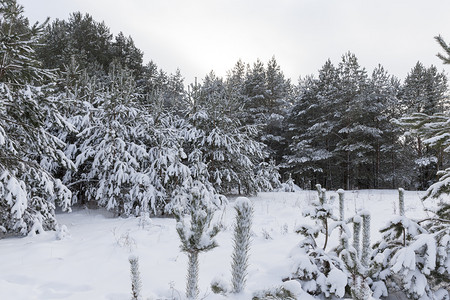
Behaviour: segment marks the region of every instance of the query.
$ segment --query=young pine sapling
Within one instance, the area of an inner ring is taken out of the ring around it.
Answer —
[[[251,236],[251,228],[253,212],[253,207],[251,202],[248,198],[240,197],[235,201],[236,218],[234,230],[234,248],[232,256],[232,285],[234,293],[239,293],[244,289],[247,273]]]
[[[187,299],[197,299],[199,293],[198,284],[199,267],[198,256],[200,252],[205,252],[215,248],[217,244],[214,238],[219,231],[219,226],[211,224],[214,212],[217,209],[212,200],[214,196],[205,186],[204,184],[198,181],[194,181],[190,190],[190,194],[185,196],[189,198],[187,211],[190,218],[186,218],[182,210],[180,209],[174,211],[177,222],[176,228],[181,241],[181,250],[187,253],[188,257],[188,268],[186,294]]]

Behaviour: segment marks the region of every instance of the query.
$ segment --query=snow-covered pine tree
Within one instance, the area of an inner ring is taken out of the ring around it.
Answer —
[[[289,173],[289,176],[287,180],[283,184],[284,189],[282,190],[285,192],[295,192],[295,186],[294,181],[292,177],[291,173]]]
[[[205,252],[217,247],[215,237],[219,231],[219,227],[211,223],[217,203],[215,203],[216,197],[201,181],[193,180],[186,188],[186,193],[179,196],[185,196],[185,202],[186,206],[180,206],[174,209],[174,212],[177,222],[176,228],[181,241],[181,250],[187,253],[188,257],[187,283],[186,290],[186,295],[187,299],[197,299],[199,292],[198,284],[199,268],[198,256],[200,252]],[[186,218],[184,211],[186,210],[190,218]]]
[[[369,281],[368,279],[370,275],[369,263],[370,247],[370,213],[367,211],[362,211],[353,217],[352,220],[354,224],[353,241],[352,247],[344,236],[343,247],[345,248],[341,251],[340,256],[345,263],[346,268],[349,275],[349,283],[351,290],[352,298],[356,300],[362,300],[369,299],[372,293],[369,286]],[[362,244],[360,239],[361,232],[361,226],[362,228]]]
[[[306,77],[300,81],[296,90],[297,97],[285,121],[287,125],[287,131],[286,138],[292,141],[288,147],[290,151],[285,151],[283,167],[302,179],[304,188],[307,188],[308,182],[312,178],[318,178],[327,188],[335,179],[331,167],[326,161],[332,157],[330,145],[335,144],[333,130],[336,125],[336,117],[331,113],[335,110],[333,106],[337,98],[337,69],[328,61],[319,72],[319,79],[311,77]]]
[[[234,238],[233,236],[234,245],[232,257],[232,284],[234,293],[240,293],[244,288],[246,280],[251,239],[251,228],[253,213],[253,206],[250,200],[244,197],[240,197],[236,199],[234,207],[236,212],[234,232]]]
[[[193,86],[190,94],[192,106],[189,117],[189,123],[196,129],[198,134],[194,143],[193,147],[200,150],[208,166],[209,180],[217,191],[221,193],[236,191],[251,194],[259,191],[258,182],[264,182],[255,178],[258,165],[266,156],[263,144],[256,141],[257,127],[248,125],[242,125],[240,120],[241,104],[226,87],[221,79],[216,77],[214,73],[210,73],[205,79],[202,86]]]
[[[344,261],[345,267],[351,278],[349,283],[351,290],[352,299],[361,300],[370,299],[371,293],[370,289],[365,278],[367,275],[367,270],[361,263],[360,258],[356,251],[354,247],[350,246],[342,251],[341,254],[342,260]]]
[[[437,207],[427,210],[433,214],[431,218],[420,221],[420,225],[428,231],[430,236],[434,238],[436,249],[436,260],[434,269],[430,269],[430,274],[427,274],[428,281],[434,290],[441,290],[441,294],[446,295],[442,290],[450,291],[450,286],[448,279],[450,276],[450,266],[448,263],[450,260],[450,204],[449,198],[444,196],[448,194],[448,183],[450,176],[450,169],[445,169],[447,170],[437,173],[442,175],[438,182],[430,186],[423,200],[431,198],[438,199]],[[448,293],[446,297],[450,297]]]
[[[443,148],[439,147],[440,138],[436,139],[437,144],[429,147],[433,141],[429,141],[425,142],[426,136],[426,131],[432,132],[439,129],[433,126],[429,127],[427,123],[439,122],[439,119],[433,120],[431,116],[435,115],[439,118],[445,112],[447,86],[447,76],[443,73],[439,73],[436,67],[433,65],[426,69],[419,61],[406,77],[402,90],[400,104],[408,108],[404,113],[399,123],[405,127],[409,136],[409,144],[416,150],[413,152],[414,158],[414,169],[418,184],[417,189],[425,189],[434,181],[435,173],[443,166],[442,155]]]
[[[362,235],[362,244],[361,261],[362,265],[367,268],[369,265],[369,261],[371,248],[370,247],[370,234],[371,216],[369,211],[364,211],[362,212],[361,213],[363,222]]]
[[[357,214],[352,218],[353,228],[353,247],[356,251],[356,253],[359,259],[361,252],[361,235],[362,219],[360,215],[358,214]]]
[[[450,248],[448,223],[439,222],[439,218],[416,221],[410,219],[405,216],[397,216],[390,220],[388,224],[380,230],[383,234],[382,240],[374,245],[373,262],[372,267],[374,271],[372,288],[375,297],[387,296],[391,291],[401,291],[413,299],[445,299],[449,298],[447,280],[449,272],[448,266],[445,262],[449,259]]]
[[[409,171],[410,164],[408,164],[406,158],[412,149],[405,147],[399,138],[404,131],[390,120],[400,117],[403,108],[399,104],[399,99],[400,81],[395,77],[389,74],[380,64],[373,71],[368,83],[367,99],[365,103],[368,111],[364,117],[371,128],[380,134],[374,135],[372,139],[367,142],[373,147],[372,156],[372,160],[374,164],[371,172],[367,172],[367,176],[373,181],[374,188],[387,187],[394,188],[400,184],[411,182],[411,175]]]
[[[270,160],[269,162],[262,162],[258,165],[256,173],[257,186],[258,186],[260,191],[271,191],[279,189],[282,185],[280,181],[281,177],[279,173],[279,166],[276,165],[274,160]]]
[[[155,190],[155,197],[151,202],[150,208],[155,214],[170,213],[177,204],[174,198],[174,194],[193,174],[191,169],[193,162],[189,161],[189,156],[193,155],[194,151],[188,156],[185,151],[192,151],[186,145],[191,143],[197,135],[194,129],[186,122],[182,119],[170,113],[164,113],[158,116],[154,115],[154,122],[152,126],[148,128],[152,133],[151,139],[147,142],[150,146],[148,151],[149,155],[147,171]]]
[[[401,130],[388,121],[399,115],[398,94],[399,82],[380,66],[374,70],[371,77],[367,76],[365,69],[359,66],[356,56],[346,52],[337,68],[328,60],[319,71],[318,78],[308,77],[301,79],[295,91],[296,98],[285,122],[287,130],[286,138],[292,141],[285,153],[283,167],[294,174],[298,182],[306,185],[310,181],[320,183],[328,189],[351,185],[362,187],[392,186],[399,177],[400,166],[395,163],[404,149],[398,139]]]
[[[282,159],[282,155],[287,144],[287,141],[284,136],[285,131],[284,124],[285,117],[286,117],[292,101],[291,85],[290,80],[286,79],[274,56],[267,63],[265,80],[266,78],[266,100],[261,107],[265,110],[264,115],[264,125],[261,131],[260,141],[261,141],[268,146],[269,156],[278,163],[280,163]]]
[[[88,107],[85,111],[86,115],[78,119],[79,134],[77,135],[75,161],[78,168],[77,172],[71,175],[72,178],[79,178],[90,187],[84,194],[84,202],[93,201],[119,214],[138,214],[142,210],[148,210],[150,204],[155,197],[153,183],[144,169],[144,164],[148,158],[147,146],[143,143],[149,139],[144,112],[137,104],[136,96],[134,92],[134,80],[128,70],[112,64],[107,84],[97,86],[95,82],[92,89],[93,95],[83,103]]]
[[[142,299],[141,294],[142,283],[139,270],[139,260],[137,256],[133,255],[132,254],[129,258],[131,276],[132,290],[132,300],[140,300]]]
[[[345,191],[342,189],[338,189],[337,191],[339,199],[339,219],[340,221],[344,221],[345,219]]]
[[[339,227],[345,232],[342,236],[345,240],[344,244],[347,245],[350,232],[343,222],[330,222],[330,219],[338,221],[332,214],[332,209],[326,198],[326,192],[320,185],[316,185],[318,193],[318,199],[313,201],[309,207],[304,209],[303,215],[308,216],[315,221],[315,226],[306,225],[302,225],[297,228],[296,232],[301,234],[305,237],[296,248],[292,250],[291,257],[292,265],[291,274],[285,280],[298,280],[305,291],[314,296],[329,297],[333,296],[340,297],[344,296],[347,283],[347,277],[344,261],[340,259],[334,251],[326,252],[327,237],[334,229]],[[317,238],[319,234],[323,234],[325,239],[324,245],[322,247],[317,244]]]
[[[36,24],[30,27],[27,19],[23,17],[23,7],[17,4],[15,0],[1,0],[0,5],[0,105],[0,171],[0,226],[2,232],[23,234],[40,232],[44,230],[55,229],[56,223],[54,216],[55,205],[60,205],[64,211],[70,210],[71,200],[71,193],[61,181],[54,178],[46,168],[52,164],[56,164],[66,168],[73,168],[73,163],[63,154],[64,143],[54,135],[47,130],[51,123],[56,127],[62,127],[66,125],[66,119],[58,112],[55,99],[49,96],[51,86],[44,85],[44,81],[54,77],[53,73],[41,67],[35,55],[35,51],[44,28],[45,24]]]

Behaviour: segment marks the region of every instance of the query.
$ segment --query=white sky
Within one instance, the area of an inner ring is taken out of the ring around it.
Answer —
[[[286,76],[296,83],[299,76],[316,73],[329,57],[337,65],[343,53],[350,51],[356,54],[361,65],[370,71],[380,63],[392,74],[403,79],[418,60],[427,66],[434,64],[441,70],[450,70],[449,66],[444,66],[436,56],[441,50],[433,37],[440,34],[450,43],[450,0],[444,0],[158,0],[17,0],[25,9],[25,14],[31,22],[44,21],[47,16],[53,19],[67,19],[70,13],[77,11],[91,14],[96,21],[104,21],[114,35],[120,32],[132,36],[137,47],[144,52],[144,63],[152,60],[167,73],[173,73],[179,67],[188,84],[196,77],[202,78],[212,69],[220,76],[225,76],[227,70],[231,69],[239,58],[252,65],[258,57],[265,63],[274,55]]]

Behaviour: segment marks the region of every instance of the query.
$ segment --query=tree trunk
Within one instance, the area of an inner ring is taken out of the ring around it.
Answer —
[[[198,284],[198,275],[199,271],[198,256],[198,252],[190,252],[192,253],[188,253],[188,260],[189,258],[188,265],[187,283],[186,292],[186,296],[188,300],[193,300],[197,299],[199,293]]]

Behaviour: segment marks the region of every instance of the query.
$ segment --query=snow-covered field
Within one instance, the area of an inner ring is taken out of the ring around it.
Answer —
[[[184,294],[187,263],[187,256],[179,250],[180,241],[175,229],[175,219],[154,218],[147,224],[142,224],[141,218],[112,218],[109,213],[101,209],[91,210],[86,209],[57,215],[59,224],[67,226],[69,234],[59,240],[55,232],[22,238],[7,238],[0,241],[0,299],[10,300],[33,299],[96,299],[123,300],[131,298],[131,287],[128,256],[133,253],[139,256],[144,299],[182,299]],[[281,279],[288,274],[290,269],[289,254],[302,237],[293,232],[297,225],[307,222],[300,212],[318,194],[314,191],[301,191],[293,193],[262,193],[251,199],[254,204],[253,237],[246,291],[232,299],[250,299],[253,292],[281,284]],[[216,219],[221,222],[224,230],[217,235],[218,247],[209,252],[200,254],[200,299],[224,299],[223,296],[213,294],[209,287],[213,278],[220,276],[227,282],[231,279],[231,261],[234,214],[233,203],[235,199],[230,199],[230,204],[223,210],[216,213]],[[372,243],[381,238],[378,231],[397,210],[398,191],[394,190],[360,190],[345,193],[346,203],[345,217],[353,216],[356,210],[367,209],[372,213]],[[411,218],[425,217],[424,206],[420,200],[421,192],[407,191],[405,195],[406,215]],[[337,215],[337,194],[330,192],[328,196],[335,196],[334,206]],[[330,247],[336,246],[337,240],[333,235]]]

